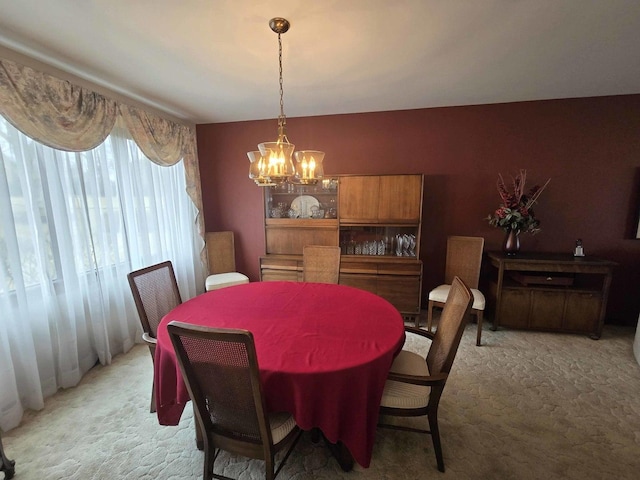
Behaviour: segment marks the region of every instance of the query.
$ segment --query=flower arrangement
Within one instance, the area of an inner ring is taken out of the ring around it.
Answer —
[[[502,202],[497,210],[486,218],[492,226],[508,231],[538,233],[540,222],[536,217],[532,208],[542,192],[550,182],[550,179],[541,187],[535,184],[526,195],[524,192],[526,181],[526,170],[520,170],[519,174],[511,178],[512,182],[512,192],[508,189],[501,174],[498,175],[497,186],[498,192],[502,200]]]

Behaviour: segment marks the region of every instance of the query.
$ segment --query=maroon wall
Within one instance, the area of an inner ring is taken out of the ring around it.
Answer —
[[[423,294],[437,285],[443,276],[446,236],[456,234],[486,237],[485,251],[499,249],[505,234],[489,225],[485,219],[498,205],[500,200],[495,185],[498,173],[509,175],[527,169],[529,186],[552,179],[535,208],[543,230],[537,235],[521,234],[521,250],[572,252],[576,238],[582,238],[586,255],[595,255],[619,262],[614,274],[606,322],[635,325],[640,309],[640,240],[634,239],[640,200],[640,95],[618,96],[429,109],[288,119],[288,137],[300,149],[325,150],[325,173],[387,174],[392,173],[425,173],[425,183],[421,256],[424,263]],[[239,269],[256,281],[259,276],[259,258],[264,252],[262,190],[248,179],[247,151],[257,149],[257,143],[275,139],[277,121],[273,120],[197,125],[197,133],[206,230],[235,230]]]

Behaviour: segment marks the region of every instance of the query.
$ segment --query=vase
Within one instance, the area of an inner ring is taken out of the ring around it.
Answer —
[[[509,229],[511,230],[507,230],[505,238],[503,245],[503,251],[508,255],[515,255],[519,252],[520,246],[519,236],[520,232],[519,230],[513,230]]]

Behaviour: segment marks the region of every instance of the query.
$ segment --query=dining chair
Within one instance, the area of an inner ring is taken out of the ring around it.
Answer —
[[[234,233],[231,231],[223,231],[219,232],[206,232],[205,238],[208,260],[208,266],[209,274],[205,281],[205,290],[209,291],[240,284],[249,283],[249,278],[245,275],[236,271]]]
[[[13,478],[15,474],[15,461],[9,460],[5,454],[2,442],[1,431],[0,432],[0,472],[4,472],[4,476],[5,480],[8,480]]]
[[[127,276],[128,280],[143,330],[142,338],[148,346],[153,360],[155,356],[156,339],[158,326],[164,316],[182,302],[173,267],[169,260],[161,263],[130,272]],[[156,412],[155,399],[155,389],[152,383],[152,391],[150,413]]]
[[[303,281],[308,282],[337,284],[339,280],[339,275],[341,252],[339,246],[330,246],[308,245],[303,247]]]
[[[446,301],[453,278],[457,276],[462,279],[472,292],[473,298],[472,313],[476,315],[477,327],[476,345],[480,347],[481,341],[483,318],[483,312],[485,308],[485,296],[478,288],[484,244],[484,238],[480,237],[458,236],[449,236],[447,240],[447,247],[444,284],[440,285],[429,292],[427,312],[427,330],[432,331],[433,307],[442,308]],[[417,317],[416,322],[416,328],[419,320]]]
[[[464,330],[466,316],[471,306],[472,300],[472,293],[459,277],[455,277],[452,282],[448,297],[445,303],[436,333],[405,325],[405,332],[432,340],[426,358],[414,352],[403,349],[395,358],[387,378],[381,401],[380,414],[400,417],[427,416],[430,430],[425,430],[394,424],[379,422],[380,426],[401,430],[431,434],[438,468],[441,472],[445,472],[438,422],[438,405],[460,343]]]
[[[212,478],[223,479],[227,477],[214,473],[214,463],[221,450],[251,458],[264,460],[267,480],[273,480],[282,468],[302,433],[292,416],[288,412],[267,413],[260,377],[253,335],[248,330],[212,328],[171,321],[167,327],[189,395],[195,406],[195,417],[203,436],[205,458],[203,479],[208,480]],[[276,470],[275,468],[275,454],[289,444],[290,445]]]

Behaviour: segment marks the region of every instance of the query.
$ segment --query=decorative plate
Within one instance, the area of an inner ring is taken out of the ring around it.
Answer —
[[[316,207],[319,208],[320,204],[318,200],[315,197],[307,195],[302,195],[295,198],[291,203],[291,210],[293,211],[297,218],[311,218],[312,214],[312,207]]]

